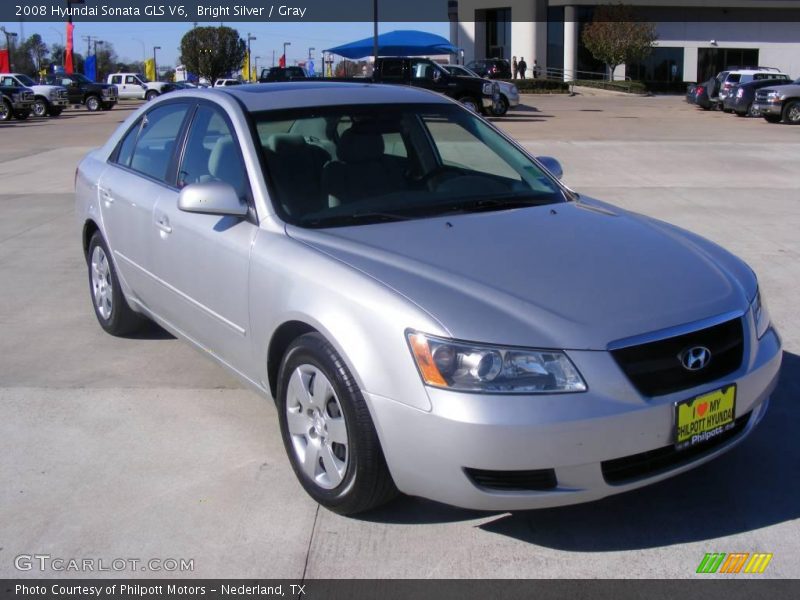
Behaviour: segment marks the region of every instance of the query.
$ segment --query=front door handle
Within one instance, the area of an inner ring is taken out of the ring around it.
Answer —
[[[166,215],[162,215],[164,216],[159,217],[155,225],[162,231],[168,234],[172,232],[172,228]]]

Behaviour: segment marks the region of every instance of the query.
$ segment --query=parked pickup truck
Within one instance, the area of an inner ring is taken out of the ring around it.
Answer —
[[[149,101],[162,94],[172,90],[175,87],[166,82],[150,81],[141,74],[137,73],[116,73],[108,76],[107,83],[117,86],[119,99],[143,99]]]
[[[501,99],[499,87],[496,82],[478,77],[468,77],[451,75],[438,64],[427,58],[409,57],[384,57],[378,59],[372,76],[357,78],[334,78],[335,80],[366,81],[377,83],[407,85],[424,88],[441,93],[460,102],[473,111],[492,114]]]
[[[304,79],[309,78],[303,68],[296,66],[289,66],[287,67],[273,67],[263,69],[259,78],[259,82],[263,83],[267,82],[286,81]]]
[[[766,120],[773,123],[783,122],[789,124],[800,125],[800,78],[790,84],[770,86],[757,90],[755,94],[755,100],[752,108],[754,113],[761,115]]]
[[[5,85],[5,80],[0,81],[0,122],[4,122],[16,118],[23,121],[29,117],[34,100],[34,94],[32,90],[25,87],[13,85]]]
[[[67,91],[63,86],[38,84],[28,76],[24,74],[12,73],[0,74],[0,85],[5,86],[12,86],[30,88],[34,94],[34,102],[31,108],[34,115],[38,117],[43,117],[48,116],[54,117],[59,116],[68,105],[68,100]]]
[[[114,85],[94,82],[82,74],[75,73],[71,74],[51,74],[46,77],[46,83],[53,85],[59,85],[67,88],[68,100],[71,105],[84,104],[89,111],[110,110],[114,107],[118,99],[117,90]]]

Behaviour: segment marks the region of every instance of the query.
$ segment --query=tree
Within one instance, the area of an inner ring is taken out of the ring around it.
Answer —
[[[97,53],[96,57],[97,61],[96,66],[97,81],[103,81],[106,76],[114,72],[118,59],[112,43],[110,42],[106,42],[103,44],[97,46]]]
[[[180,47],[181,53],[181,61],[188,71],[212,82],[240,69],[246,53],[246,45],[236,30],[225,26],[218,27],[195,27],[183,36]]]
[[[585,46],[596,59],[605,63],[609,74],[609,79],[613,79],[614,70],[618,65],[646,58],[651,52],[657,37],[654,24],[638,21],[632,7],[621,4],[596,6],[592,22],[583,29],[582,40]]]

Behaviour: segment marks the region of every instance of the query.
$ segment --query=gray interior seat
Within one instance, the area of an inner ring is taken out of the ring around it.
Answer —
[[[299,134],[274,134],[267,139],[264,148],[269,169],[268,176],[275,188],[285,210],[290,214],[296,216],[316,212],[328,206],[322,193],[321,184],[323,165],[330,160],[330,155],[322,148],[314,144],[307,143],[305,137]]]

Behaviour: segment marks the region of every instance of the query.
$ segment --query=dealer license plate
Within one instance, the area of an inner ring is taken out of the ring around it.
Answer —
[[[675,441],[676,449],[680,450],[712,439],[734,426],[735,416],[736,386],[734,384],[675,404]]]

